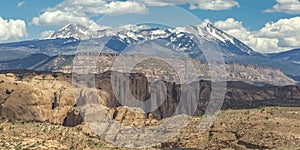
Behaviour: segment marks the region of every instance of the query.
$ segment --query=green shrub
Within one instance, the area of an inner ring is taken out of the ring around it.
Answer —
[[[6,94],[9,95],[15,90],[10,90],[6,89]]]

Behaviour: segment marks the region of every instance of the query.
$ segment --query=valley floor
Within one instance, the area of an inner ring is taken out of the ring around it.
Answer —
[[[212,128],[203,134],[198,132],[201,119],[201,117],[194,117],[187,127],[178,135],[169,140],[169,141],[148,149],[175,148],[215,149],[290,149],[300,148],[300,107],[264,107],[266,108],[238,110],[225,110],[220,112],[218,117]],[[126,148],[119,148],[105,141],[90,131],[84,124],[74,127],[67,127],[40,122],[20,121],[7,120],[3,119],[0,122],[0,149],[128,149]]]

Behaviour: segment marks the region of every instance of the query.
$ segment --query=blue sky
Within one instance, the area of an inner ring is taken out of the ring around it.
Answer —
[[[209,22],[221,29],[238,38],[256,50],[264,52],[275,51],[282,51],[299,47],[300,45],[297,35],[292,35],[294,31],[300,33],[300,29],[294,26],[299,26],[300,22],[300,2],[297,0],[214,0],[210,1],[204,0],[174,0],[171,2],[163,3],[163,0],[137,0],[119,1],[91,0],[85,2],[80,0],[46,0],[42,1],[32,0],[11,0],[7,1],[2,1],[0,7],[0,27],[4,28],[7,32],[0,33],[0,42],[6,42],[22,40],[37,39],[43,31],[55,30],[69,23],[81,23],[92,28],[97,29],[104,25],[98,19],[107,15],[116,17],[125,14],[138,15],[142,16],[152,11],[152,7],[163,7],[170,5],[175,5],[180,7],[191,13],[204,22]],[[178,14],[170,13],[168,20],[173,23],[173,26],[179,26],[187,24],[193,24],[192,19],[181,17],[179,21]],[[155,10],[157,18],[161,14],[167,14],[169,10],[159,9]],[[288,31],[291,35],[286,35]],[[55,16],[60,13],[59,17]]]

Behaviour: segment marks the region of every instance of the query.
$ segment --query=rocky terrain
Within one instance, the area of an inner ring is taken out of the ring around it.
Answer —
[[[0,117],[3,118],[0,126],[1,132],[0,147],[7,148],[35,148],[42,149],[53,148],[66,149],[73,148],[77,149],[85,148],[117,148],[112,144],[106,142],[88,129],[85,123],[86,117],[80,113],[80,107],[88,103],[85,99],[92,96],[95,101],[104,108],[110,118],[127,126],[142,128],[156,125],[169,119],[172,115],[177,107],[180,100],[178,96],[182,95],[184,100],[187,101],[186,106],[178,109],[179,115],[191,114],[188,110],[197,105],[194,118],[190,125],[176,137],[152,148],[213,148],[253,148],[257,149],[264,148],[298,147],[299,134],[298,133],[299,128],[297,118],[299,114],[300,98],[300,88],[296,86],[277,86],[271,85],[257,86],[235,81],[229,82],[228,81],[223,109],[219,115],[218,119],[210,130],[203,134],[196,132],[198,128],[201,116],[206,109],[209,100],[212,82],[203,80],[195,83],[183,85],[164,81],[165,87],[156,89],[161,92],[166,91],[165,101],[156,103],[158,104],[163,103],[159,107],[150,112],[134,111],[126,106],[122,106],[116,99],[116,95],[113,93],[111,79],[111,72],[107,72],[95,75],[96,86],[96,90],[94,90],[97,94],[93,96],[87,88],[80,89],[80,94],[74,92],[72,82],[72,78],[70,74],[16,70],[14,71],[3,71],[0,75]],[[150,96],[149,86],[151,87],[146,77],[142,74],[130,74],[129,90],[137,100],[142,101],[155,96]],[[199,95],[192,95],[196,93],[186,93],[185,87],[181,92],[180,86],[190,86],[193,85],[199,85],[201,89]],[[121,90],[125,83],[120,83]],[[114,92],[122,94],[122,90]],[[78,95],[79,99],[75,100]]]
[[[74,95],[74,89],[72,83],[72,78],[70,74],[20,71],[15,71],[15,74],[11,73],[0,74],[0,103],[1,101],[0,113],[0,117],[51,122],[55,124],[64,124],[73,126],[83,121],[79,114],[76,115],[76,106],[88,103],[81,100],[87,99],[89,95],[89,91],[84,89],[79,89],[81,94],[75,96],[80,99],[76,101]],[[156,101],[154,107],[161,103],[158,108],[151,108],[153,117],[157,119],[161,119],[169,117],[173,114],[179,103],[180,99],[186,100],[187,108],[179,108],[181,113],[185,114],[186,110],[192,109],[198,105],[195,112],[196,115],[201,115],[205,110],[209,102],[212,82],[203,80],[196,83],[181,85],[174,83],[164,81],[165,86],[155,87],[158,92],[156,96],[151,96],[149,87],[151,86],[146,77],[141,74],[131,74],[129,85],[130,91],[137,100],[142,101],[149,99],[160,100],[165,101]],[[275,86],[271,85],[257,86],[235,81],[227,83],[225,98],[223,109],[240,109],[255,108],[263,106],[300,106],[300,88],[297,86]],[[113,91],[111,80],[111,72],[95,75],[95,80],[97,101],[108,109],[113,109],[121,106],[122,101],[117,100],[125,91],[121,90],[126,88],[126,82],[117,83],[120,90]],[[195,92],[190,91],[188,87],[195,87]],[[166,91],[166,98],[162,97]],[[71,120],[66,116],[73,117]],[[80,80],[80,79],[73,79],[73,81]],[[127,99],[124,96],[120,99]],[[200,92],[197,92],[198,87]]]
[[[188,125],[176,136],[165,142],[147,149],[159,149],[163,148],[168,149],[174,148],[207,149],[296,149],[300,147],[300,135],[299,118],[300,108],[296,107],[292,108],[280,107],[263,107],[258,109],[232,110],[225,110],[220,112],[216,121],[211,129],[204,133],[198,133],[200,120],[201,122],[201,117],[194,117]],[[121,148],[100,138],[87,128],[85,124],[80,125],[71,128],[58,125],[54,125],[49,123],[19,120],[12,120],[2,119],[0,122],[0,149],[115,149],[126,150],[130,148]],[[130,121],[124,120],[125,123]]]
[[[197,117],[193,119],[189,125],[179,135],[165,143],[161,144],[167,147],[180,147],[189,148],[212,149],[227,149],[225,148],[234,149],[297,149],[300,145],[298,144],[299,138],[299,127],[298,123],[299,113],[299,108],[273,107],[269,107],[265,108],[263,107],[259,109],[233,110],[229,110],[221,111],[212,128],[203,134],[197,133],[201,118]]]

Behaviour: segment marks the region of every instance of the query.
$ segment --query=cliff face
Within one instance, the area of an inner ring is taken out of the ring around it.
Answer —
[[[165,86],[159,86],[155,87],[156,93],[152,96],[149,88],[149,84],[146,77],[139,74],[131,74],[129,85],[130,91],[134,98],[140,101],[144,101],[148,100],[152,101],[150,108],[144,108],[150,110],[154,110],[150,113],[157,119],[160,119],[172,116],[181,100],[184,100],[184,106],[178,108],[177,113],[190,114],[192,113],[188,112],[195,109],[195,115],[201,115],[205,111],[209,101],[211,93],[211,81],[201,81],[189,84],[180,85],[175,83],[163,82]],[[225,98],[223,109],[232,108],[230,109],[248,108],[252,108],[264,106],[300,106],[300,87],[296,86],[274,86],[272,85],[256,86],[237,81],[227,82]],[[117,107],[127,102],[118,101],[118,99],[125,100],[129,98],[124,94],[126,87],[126,83],[118,82],[118,89],[112,90],[112,85],[109,71],[105,73],[96,76],[96,88],[104,91],[108,96],[103,104],[109,107]],[[131,105],[135,105],[134,103],[130,103]],[[195,105],[198,105],[196,110]],[[123,97],[119,95],[125,95]],[[115,95],[116,94],[118,98]]]
[[[50,122],[56,124],[62,124],[68,126],[75,126],[84,121],[76,107],[77,105],[85,104],[75,100],[74,95],[74,90],[71,81],[71,76],[66,74],[32,73],[6,73],[0,75],[0,117],[5,118],[44,121]],[[195,115],[201,115],[205,110],[210,97],[211,87],[211,82],[207,81],[201,81],[193,83],[189,85],[180,85],[175,83],[163,82],[154,88],[155,84],[150,84],[145,76],[141,74],[131,74],[129,81],[129,91],[137,101],[143,101],[150,100],[152,105],[142,106],[145,110],[152,110],[145,113],[145,118],[150,118],[161,119],[172,116],[176,110],[176,114],[193,114],[192,110],[196,107]],[[241,82],[228,82],[223,109],[232,108],[230,109],[253,108],[264,106],[300,106],[300,88],[296,86],[271,86],[273,85],[257,86],[251,85]],[[118,114],[117,112],[123,112],[121,105],[127,101],[118,101],[116,97],[127,100],[126,91],[121,89],[125,89],[125,82],[116,80],[115,83],[111,83],[111,72],[104,72],[106,73],[96,75],[96,90],[97,95],[94,99],[105,106],[111,115]],[[86,99],[86,96],[90,96],[87,89],[82,89],[80,96],[81,99]],[[119,88],[112,91],[112,84],[117,84]],[[180,100],[184,100],[184,104],[177,109]],[[200,88],[199,94],[196,87]],[[130,103],[130,105],[135,105],[135,103]],[[119,115],[114,117],[121,118]],[[155,89],[156,93],[152,93]]]
[[[18,119],[32,120],[43,121],[47,121],[52,123],[59,124],[64,120],[65,116],[70,109],[74,106],[75,101],[73,96],[72,87],[71,83],[62,77],[56,78],[49,74],[35,75],[24,76],[20,76],[12,74],[0,74],[0,82],[0,104],[1,102],[0,111],[1,117],[7,118]]]

